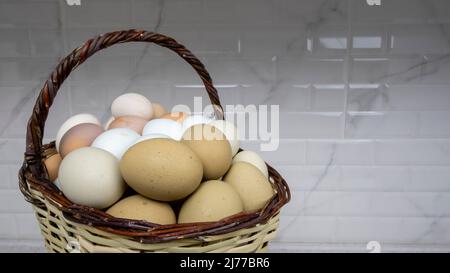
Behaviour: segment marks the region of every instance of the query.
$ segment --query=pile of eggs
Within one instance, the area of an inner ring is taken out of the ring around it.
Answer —
[[[103,127],[95,116],[88,114],[79,114],[71,117],[64,122],[57,133],[55,144],[57,153],[45,159],[44,163],[50,180],[54,182],[67,198],[75,203],[104,210],[113,217],[147,221],[159,224],[169,224],[216,221],[241,212],[262,209],[275,193],[268,179],[268,170],[266,164],[257,153],[249,151],[239,151],[239,142],[237,128],[231,122],[210,119],[203,116],[180,112],[169,113],[159,104],[150,102],[146,97],[135,93],[126,93],[116,98],[111,105],[112,116]]]

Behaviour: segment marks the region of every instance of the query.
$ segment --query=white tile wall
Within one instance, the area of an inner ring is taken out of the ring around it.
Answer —
[[[38,227],[30,208],[17,188],[17,173],[24,149],[25,126],[40,87],[59,59],[90,37],[103,32],[134,27],[157,31],[173,36],[197,54],[210,71],[224,104],[280,104],[280,145],[276,151],[260,153],[284,175],[292,189],[292,201],[283,209],[279,234],[272,245],[271,251],[348,251],[365,252],[367,241],[379,240],[384,251],[450,251],[450,104],[450,1],[383,0],[380,7],[369,7],[364,0],[320,0],[242,1],[196,0],[188,1],[166,0],[82,0],[82,5],[69,7],[63,0],[0,0],[0,177],[0,251],[43,251]],[[193,105],[192,96],[207,97],[200,86],[201,82],[190,67],[169,51],[152,45],[132,44],[113,47],[98,54],[76,70],[60,91],[51,110],[45,133],[46,139],[53,139],[60,124],[71,114],[90,111],[106,121],[108,105],[124,90],[142,93],[168,107],[179,103]],[[242,147],[257,151],[260,146],[258,141],[244,141]]]

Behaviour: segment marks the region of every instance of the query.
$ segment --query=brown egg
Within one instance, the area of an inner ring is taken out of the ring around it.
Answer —
[[[178,223],[204,222],[217,221],[226,217],[239,213],[243,211],[243,204],[238,194],[232,186],[222,181],[212,180],[201,183],[203,184],[191,195],[188,198],[183,204],[179,212]]]
[[[173,113],[168,113],[160,117],[162,118],[169,119],[180,122],[181,123],[190,115],[184,112],[171,112]]]
[[[263,208],[271,197],[274,195],[274,191],[269,181],[259,169],[250,163],[244,162],[235,162],[222,180],[229,184],[237,191],[243,202],[245,211],[250,211]]]
[[[82,147],[86,147],[90,146],[96,137],[101,134],[105,130],[100,126],[95,124],[89,123],[84,123],[75,126],[65,133],[60,143],[59,152],[62,158],[72,151]]]
[[[107,130],[115,128],[128,128],[133,130],[140,134],[141,134],[144,127],[148,120],[145,119],[137,116],[121,116],[112,121]]]
[[[167,112],[164,107],[160,104],[156,103],[152,103],[153,113],[153,119],[160,118],[164,115],[168,113]]]
[[[59,153],[57,153],[53,155],[46,159],[45,158],[44,164],[47,170],[49,179],[50,181],[54,181],[58,176],[59,167],[62,160],[62,159]]]
[[[152,200],[140,195],[133,195],[121,200],[108,209],[106,212],[111,215],[118,218],[122,218],[138,220],[144,220],[152,223],[163,224],[176,224],[176,217],[174,212],[170,205],[166,203]]]
[[[120,162],[120,169],[122,176],[128,185],[140,194],[148,198],[161,201],[172,201],[184,198],[193,192],[200,184],[203,173],[202,162],[190,148],[177,141],[170,139],[156,138],[143,141],[131,146],[123,156]]]
[[[223,133],[215,127],[205,124],[197,124],[187,129],[182,138],[182,143],[185,144],[192,149],[202,162],[204,174],[203,173],[204,178],[210,180],[219,178],[225,174],[231,165],[232,155],[231,148],[228,141]]]

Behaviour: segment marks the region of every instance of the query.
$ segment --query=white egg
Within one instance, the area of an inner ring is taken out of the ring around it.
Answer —
[[[95,124],[101,126],[101,124],[99,120],[94,116],[90,114],[84,113],[80,114],[78,114],[71,117],[64,122],[57,132],[55,146],[57,151],[59,152],[59,145],[61,140],[65,133],[73,127],[80,124],[85,123],[90,123]]]
[[[144,96],[140,94],[134,93],[126,93],[121,95],[115,99],[112,103],[111,108],[111,112],[114,117],[127,116],[131,115],[134,116],[138,116],[143,118],[149,120],[153,117],[153,110],[152,103]]]
[[[106,122],[104,126],[104,129],[107,130],[112,122],[115,120],[115,117],[111,116]]]
[[[195,125],[200,124],[208,124],[214,120],[203,115],[192,115],[187,117],[186,118],[182,124],[182,128],[183,132],[185,131],[189,128]]]
[[[237,153],[235,157],[233,158],[232,163],[233,164],[241,161],[249,163],[253,165],[259,169],[264,175],[267,179],[268,177],[268,170],[267,166],[262,158],[256,153],[252,151],[242,151],[238,153]]]
[[[126,151],[134,142],[134,141],[141,136],[133,130],[126,128],[115,128],[104,132],[97,137],[95,139],[91,145],[92,147],[96,147],[104,150],[109,152],[115,156],[119,161],[123,155]]]
[[[134,143],[130,145],[130,147],[138,143],[149,139],[162,138],[171,139],[171,137],[163,134],[148,134],[150,135],[145,135],[140,137],[134,141]]]
[[[61,186],[60,182],[58,178],[56,178],[53,182],[57,188],[61,190]]]
[[[239,136],[237,128],[230,122],[223,120],[215,120],[210,123],[210,124],[220,130],[226,137],[230,144],[232,152],[232,156],[234,156],[238,151],[240,146],[239,140]]]
[[[161,134],[166,135],[176,140],[180,140],[182,135],[182,126],[179,122],[168,119],[153,119],[147,123],[143,129],[142,134],[142,135]]]

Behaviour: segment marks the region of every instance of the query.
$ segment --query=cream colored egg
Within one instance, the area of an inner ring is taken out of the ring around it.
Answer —
[[[268,177],[268,169],[266,164],[262,158],[256,153],[252,151],[241,151],[234,156],[232,163],[233,164],[237,162],[246,162],[251,164],[258,168],[263,174],[267,179]]]
[[[60,142],[65,133],[73,127],[79,124],[86,123],[90,123],[95,124],[100,126],[101,124],[99,120],[94,116],[90,114],[82,113],[83,114],[78,114],[71,117],[64,122],[59,129],[56,136],[55,147],[58,152],[59,152],[59,148]]]
[[[115,99],[112,103],[111,108],[111,113],[115,118],[123,116],[138,116],[144,119],[149,120],[153,117],[153,110],[152,103],[144,96],[140,94],[136,93],[126,93],[121,95]]]
[[[161,104],[157,103],[152,103],[153,111],[153,119],[158,118],[160,118],[166,114],[167,114],[167,112],[166,110]]]
[[[84,205],[100,209],[108,207],[118,201],[126,189],[126,185],[123,180],[120,173],[118,160],[110,153],[101,149],[93,147],[85,147],[76,150],[68,154],[62,161],[60,166],[58,179],[60,184],[60,188],[67,198],[77,204]]]
[[[238,130],[237,129],[232,123],[224,120],[214,120],[209,124],[217,128],[223,133],[224,133],[228,141],[229,141],[232,152],[232,156],[236,155],[238,151],[240,146]]]
[[[166,203],[152,200],[140,195],[134,195],[123,199],[118,202],[108,209],[106,212],[111,215],[118,218],[123,218],[135,220],[144,220],[149,222],[163,225],[176,223],[176,217],[174,212],[170,205]]]
[[[63,159],[68,153],[73,151],[82,147],[86,147],[90,146],[97,136],[98,137],[104,131],[102,127],[98,125],[90,123],[82,123],[84,124],[79,124],[75,126],[68,130],[61,140],[60,145],[60,154]]]
[[[225,182],[229,184],[237,191],[243,202],[245,211],[250,211],[263,208],[274,194],[273,188],[267,178],[254,166],[246,162],[238,162],[233,164],[223,179]]]
[[[228,184],[221,181],[213,180],[202,183],[200,187],[184,202],[181,208],[178,219],[178,223],[205,222],[217,221],[232,215],[239,213],[243,211],[243,204],[237,192]]]
[[[115,156],[119,161],[123,155],[126,151],[140,136],[139,134],[132,130],[127,128],[116,128],[104,132],[95,138],[91,146],[99,148],[109,152]]]
[[[206,179],[218,179],[227,172],[231,164],[231,148],[224,134],[218,129],[210,125],[204,124],[198,124],[189,128],[184,134],[182,138],[182,142],[193,150],[200,159],[203,165],[204,177]]]
[[[143,141],[131,146],[123,156],[120,162],[120,171],[127,184],[140,194],[151,199],[162,201],[172,201],[181,199],[192,193],[199,185],[201,181],[203,172],[202,163],[195,153],[187,146],[177,141],[170,139],[156,138]]]

